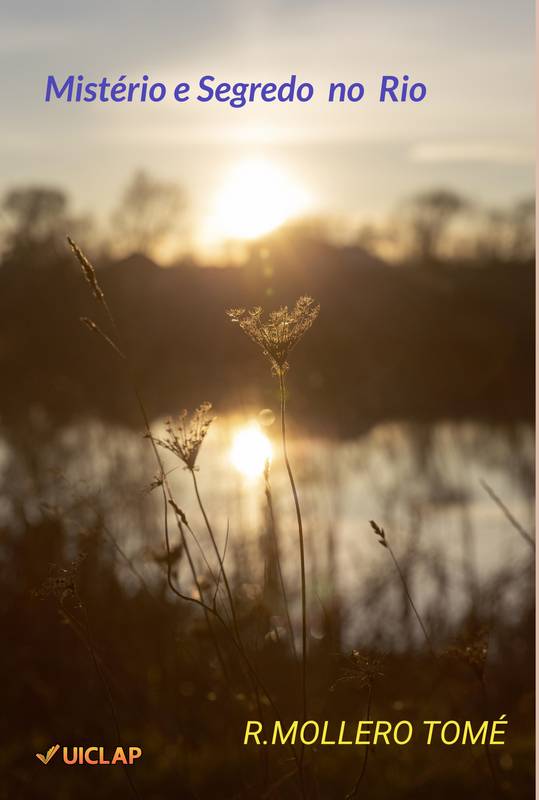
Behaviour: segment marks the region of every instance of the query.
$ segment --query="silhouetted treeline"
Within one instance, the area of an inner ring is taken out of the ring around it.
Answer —
[[[385,264],[358,247],[341,247],[314,240],[300,249],[277,242],[255,252],[245,267],[199,268],[186,264],[164,269],[141,255],[97,265],[100,281],[117,319],[151,415],[171,413],[209,398],[219,411],[252,403],[262,407],[276,405],[275,384],[253,345],[240,335],[224,314],[227,307],[259,305],[269,309],[309,293],[321,303],[320,319],[309,338],[294,352],[290,384],[296,414],[329,435],[351,435],[383,419],[472,418],[501,421],[532,418],[534,351],[534,272],[532,263],[494,264],[478,262],[463,269],[453,266],[395,268]],[[90,317],[109,334],[107,323],[67,249],[28,246],[6,254],[0,268],[0,367],[4,389],[0,396],[0,413],[4,422],[24,424],[30,409],[43,410],[53,423],[62,423],[76,415],[94,413],[106,419],[138,424],[138,418],[119,359],[103,341],[80,322],[82,316]]]

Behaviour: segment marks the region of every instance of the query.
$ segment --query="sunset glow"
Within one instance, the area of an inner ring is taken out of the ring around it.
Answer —
[[[253,239],[270,232],[292,218],[299,216],[307,211],[311,204],[311,198],[306,190],[280,167],[268,160],[260,158],[250,158],[236,163],[225,175],[222,183],[216,193],[208,225],[208,237],[215,239]]]

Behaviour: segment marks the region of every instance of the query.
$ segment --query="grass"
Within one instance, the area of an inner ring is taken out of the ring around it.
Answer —
[[[74,598],[93,607],[92,662],[117,719],[126,717],[129,738],[142,738],[148,760],[137,769],[135,790],[142,796],[276,798],[360,797],[364,791],[374,798],[403,795],[452,797],[456,787],[466,787],[479,798],[492,796],[488,773],[470,760],[449,767],[441,750],[426,754],[410,748],[397,755],[402,775],[395,774],[396,754],[368,748],[359,753],[340,748],[329,751],[289,747],[278,752],[241,747],[245,719],[282,720],[299,719],[387,719],[431,713],[437,718],[486,713],[486,654],[474,638],[433,659],[433,644],[454,640],[470,626],[475,607],[454,623],[448,620],[442,597],[419,614],[408,572],[404,572],[383,528],[371,522],[381,544],[388,550],[410,606],[424,635],[425,647],[399,633],[392,644],[388,632],[398,628],[386,601],[394,586],[392,578],[376,585],[371,574],[355,595],[343,598],[349,618],[362,621],[361,642],[348,653],[335,652],[329,640],[310,635],[319,610],[328,630],[339,626],[337,641],[351,639],[320,598],[321,579],[307,561],[318,545],[308,537],[322,524],[307,509],[302,483],[292,465],[287,436],[289,356],[317,319],[319,308],[310,298],[302,297],[290,311],[286,306],[265,316],[260,308],[230,310],[229,317],[258,347],[269,362],[279,388],[282,461],[295,514],[295,564],[283,563],[278,533],[280,526],[268,464],[263,478],[269,525],[264,576],[251,597],[244,588],[256,582],[238,556],[239,531],[222,529],[207,506],[199,479],[199,456],[212,421],[209,403],[168,422],[163,437],[155,434],[118,326],[92,265],[75,243],[69,240],[103,320],[83,319],[83,323],[108,346],[126,370],[141,416],[144,432],[156,470],[149,502],[159,502],[164,558],[157,560],[151,580],[137,558],[118,541],[91,502],[82,518],[95,518],[95,532],[86,530],[82,539],[94,554],[83,563],[87,575],[73,576],[74,592],[61,597],[68,615]],[[529,622],[525,604],[513,629],[500,613],[490,637],[505,653],[491,658],[488,713],[511,710],[523,740],[530,738],[523,697],[516,685],[508,685],[507,662],[529,687],[526,662],[518,645]],[[497,792],[523,797],[529,771],[527,744],[522,757],[515,746],[510,758],[522,760],[511,779],[501,775],[497,754],[484,753]],[[179,491],[164,456],[189,472],[192,493]],[[72,525],[64,509],[50,507],[51,528],[63,535]],[[98,710],[79,700],[84,725],[100,725]],[[168,763],[165,752],[179,730],[183,738],[174,763]],[[136,589],[127,590],[117,578],[118,564],[132,576]],[[69,703],[60,725],[67,729],[76,709]],[[123,625],[123,641],[114,641],[110,632]],[[500,585],[481,586],[481,591],[501,594]],[[57,654],[67,675],[70,669],[63,650]],[[435,564],[442,577],[455,566]],[[23,603],[17,587],[13,588],[14,607]],[[473,671],[471,684],[461,666]],[[272,620],[281,611],[284,625]],[[116,739],[127,738],[117,728]]]

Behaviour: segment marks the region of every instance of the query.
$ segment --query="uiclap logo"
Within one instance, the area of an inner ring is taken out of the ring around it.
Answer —
[[[91,765],[95,766],[108,765],[131,765],[142,756],[142,749],[139,747],[117,747],[113,750],[109,750],[102,746],[90,746],[86,747],[78,746],[64,746],[61,750],[63,761],[66,765]],[[45,766],[49,763],[60,749],[60,745],[56,744],[49,748],[45,755],[38,753],[34,754]]]

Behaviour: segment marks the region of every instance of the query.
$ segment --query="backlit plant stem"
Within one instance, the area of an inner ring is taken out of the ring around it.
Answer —
[[[436,657],[435,651],[431,640],[418,610],[415,605],[408,586],[406,577],[400,566],[387,537],[384,529],[371,519],[370,523],[371,527],[378,538],[378,542],[388,551],[401,581],[408,601],[419,624],[427,644],[432,655]]]
[[[345,800],[354,800],[358,795],[360,787],[366,772],[370,748],[370,746],[366,744],[360,773],[351,791],[346,795]],[[371,715],[371,710],[373,695],[373,688],[372,684],[369,686],[368,693],[367,706],[364,719],[369,722]]]
[[[88,613],[85,605],[79,601],[84,617],[84,626],[80,624],[79,620],[61,603],[59,607],[62,614],[74,632],[79,636],[89,652],[91,659],[93,665],[104,692],[109,707],[115,730],[116,738],[118,745],[123,748],[124,744],[118,715],[110,687],[100,663],[93,643],[93,639],[90,628]],[[125,763],[123,766],[124,773],[132,794],[139,800],[141,800],[141,796]]]
[[[192,477],[196,498],[206,526],[215,553],[219,564],[220,574],[223,579],[232,617],[232,622],[233,630],[239,646],[246,655],[245,648],[238,623],[235,606],[234,598],[226,572],[223,557],[220,552],[216,540],[211,523],[206,512],[199,489],[195,469],[191,467],[190,472]],[[259,716],[262,721],[263,718],[263,711],[258,683],[249,672]]]
[[[279,375],[281,418],[281,431],[283,455],[289,479],[294,500],[298,529],[299,550],[300,554],[301,588],[302,626],[302,646],[301,679],[302,713],[304,722],[307,718],[307,614],[306,591],[306,579],[303,525],[298,495],[287,451],[286,424],[286,390],[284,372],[280,369]]]
[[[220,572],[222,576],[231,611],[234,630],[239,641],[241,641],[238,625],[233,595],[226,572],[222,556],[218,547],[211,523],[206,512],[199,490],[195,469],[190,469],[195,493],[200,510],[202,515],[216,556],[218,561]]]
[[[270,527],[274,553],[282,596],[290,641],[293,655],[297,661],[297,654],[292,623],[291,619],[287,592],[281,565],[280,551],[275,518],[273,504],[269,474],[269,462],[267,462],[264,473],[265,487],[265,491],[270,520]]]
[[[406,596],[419,624],[428,647],[432,655],[435,655],[434,647],[424,624],[410,593],[405,576],[389,543],[387,543],[387,547],[404,589]]]

